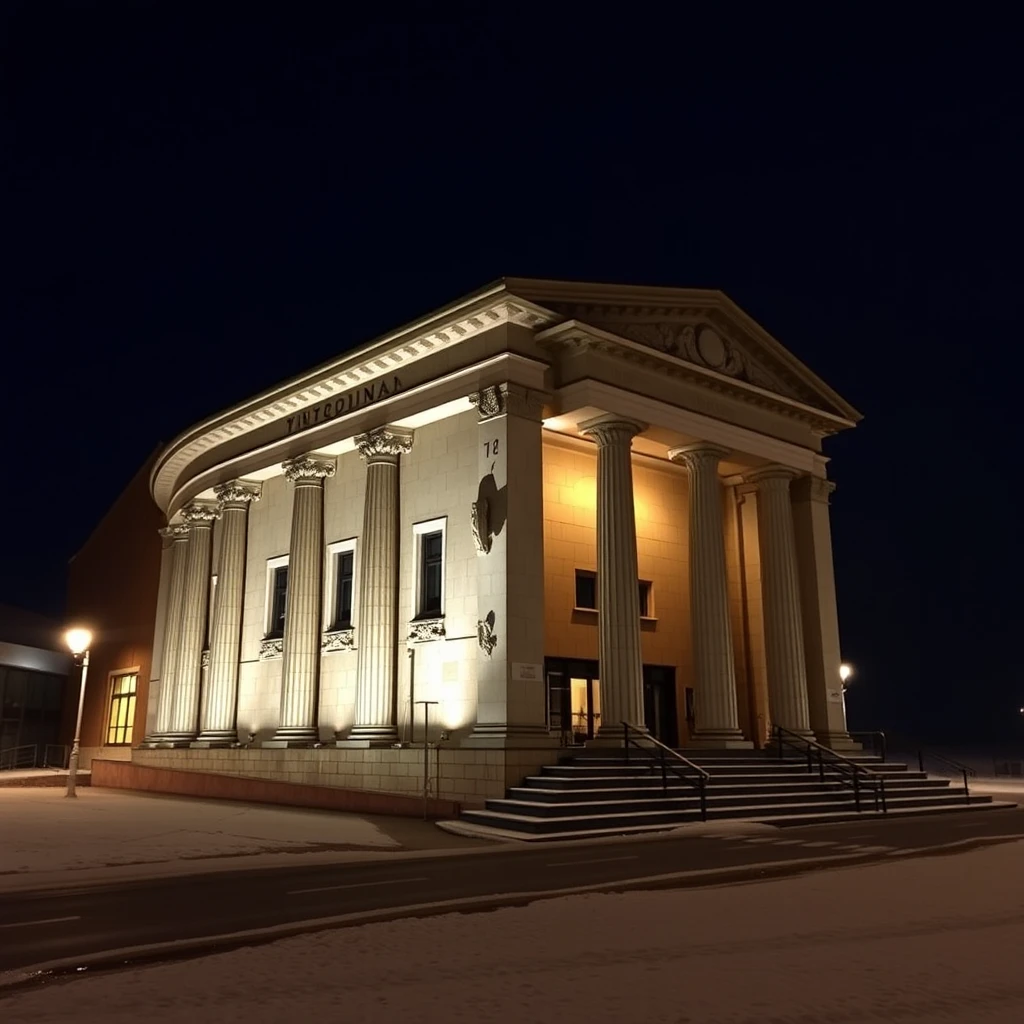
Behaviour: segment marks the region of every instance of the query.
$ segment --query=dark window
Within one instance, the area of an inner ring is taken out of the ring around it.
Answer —
[[[111,745],[130,745],[132,741],[137,687],[137,675],[132,673],[115,676],[113,682],[106,744]]]
[[[639,583],[639,610],[641,617],[652,617],[652,612],[651,597],[652,585],[650,581],[643,581],[642,579]]]
[[[441,531],[422,535],[421,542],[420,591],[420,601],[419,616],[424,618],[441,616],[442,610],[442,575],[443,535]]]
[[[354,565],[354,552],[349,550],[338,553],[336,566],[337,578],[334,629],[351,629],[352,621]]]
[[[288,583],[288,566],[283,566],[273,569],[271,607],[268,637],[283,637],[286,610]]]
[[[597,610],[597,595],[596,574],[585,570],[576,570],[575,585],[575,608]]]

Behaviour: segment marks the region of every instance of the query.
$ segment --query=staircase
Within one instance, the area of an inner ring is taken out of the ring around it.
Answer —
[[[850,775],[827,762],[822,768],[794,752],[781,757],[775,751],[742,753],[683,751],[689,762],[707,773],[706,820],[746,820],[789,826],[893,816],[1015,806],[965,792],[965,787],[877,756],[863,755],[845,759],[884,778],[885,811],[876,803],[874,786],[860,784],[858,812]],[[488,800],[483,809],[464,810],[458,821],[481,834],[542,841],[668,830],[685,823],[702,820],[699,789],[678,772],[663,775],[659,760],[615,750],[569,755],[509,790],[505,798]]]

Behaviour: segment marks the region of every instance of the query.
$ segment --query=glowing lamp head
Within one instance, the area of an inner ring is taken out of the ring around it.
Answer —
[[[853,670],[852,666],[846,663],[840,664],[839,673],[841,681],[845,684],[853,675]]]
[[[72,654],[79,655],[88,650],[92,640],[92,634],[88,629],[80,628],[71,628],[65,634],[65,641]]]

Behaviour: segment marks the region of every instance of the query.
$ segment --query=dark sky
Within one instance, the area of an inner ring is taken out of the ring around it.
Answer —
[[[829,442],[834,480],[833,526],[844,654],[859,670],[849,703],[855,725],[970,737],[1020,733],[1024,686],[1015,642],[1023,609],[1019,417],[1024,155],[1018,58],[1009,24],[956,22],[838,21],[701,21],[690,11],[670,21],[638,5],[617,6],[618,20],[517,5],[424,5],[379,16],[345,5],[183,4],[179,3],[5,3],[2,24],[2,234],[7,265],[0,289],[4,487],[0,600],[59,615],[66,562],[151,450],[194,421],[503,274],[721,288],[865,414],[862,426]]]

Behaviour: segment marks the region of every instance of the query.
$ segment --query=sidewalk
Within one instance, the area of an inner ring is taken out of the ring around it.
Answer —
[[[298,863],[330,863],[374,854],[388,856],[400,851],[484,847],[495,844],[449,835],[430,822],[312,810],[84,788],[73,801],[65,798],[63,789],[9,787],[0,790],[0,892],[108,881]]]

